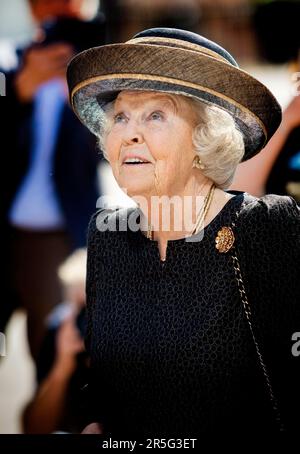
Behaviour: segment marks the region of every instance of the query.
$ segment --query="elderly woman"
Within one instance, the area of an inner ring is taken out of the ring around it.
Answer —
[[[297,412],[299,365],[295,343],[300,328],[298,271],[299,257],[299,209],[291,197],[266,196],[258,200],[245,193],[227,191],[239,162],[249,159],[263,148],[280,123],[281,111],[278,103],[265,86],[240,69],[231,55],[217,44],[191,32],[172,29],[152,29],[141,32],[125,44],[107,45],[85,51],[74,58],[67,69],[72,108],[84,124],[97,136],[119,186],[139,204],[136,209],[99,210],[92,219],[89,228],[87,293],[88,321],[87,346],[91,356],[91,423],[84,433],[94,432],[96,426],[105,434],[133,434],[147,437],[170,436],[187,436],[238,431],[249,435],[295,429],[299,423]]]

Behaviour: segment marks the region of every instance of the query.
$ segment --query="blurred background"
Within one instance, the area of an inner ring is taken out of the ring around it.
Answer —
[[[299,31],[300,1],[239,0],[1,0],[0,5],[0,71],[6,75],[6,121],[2,125],[5,148],[2,152],[6,177],[3,183],[4,207],[1,215],[2,247],[6,267],[0,313],[0,331],[6,334],[6,350],[0,358],[0,434],[78,432],[84,423],[82,402],[77,397],[85,384],[88,362],[83,349],[84,324],[85,234],[89,217],[95,209],[98,196],[108,195],[112,205],[131,206],[132,202],[118,188],[107,163],[102,157],[94,138],[81,126],[68,105],[65,78],[66,64],[74,54],[89,47],[128,40],[142,29],[161,26],[181,28],[199,33],[225,47],[235,58],[241,67],[265,84],[273,93],[284,110],[284,128],[258,160],[253,159],[239,170],[232,188],[260,195],[269,192],[291,195],[300,201],[300,109],[298,87],[300,79],[300,36]]]

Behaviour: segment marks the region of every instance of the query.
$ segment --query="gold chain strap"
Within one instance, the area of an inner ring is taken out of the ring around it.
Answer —
[[[252,316],[251,307],[249,303],[243,280],[239,261],[235,245],[233,245],[231,249],[231,256],[233,263],[234,270],[238,288],[243,305],[244,310],[250,330],[257,354],[262,371],[264,375],[269,394],[270,400],[275,414],[275,418],[278,425],[280,431],[285,431],[284,426],[282,422],[279,408],[277,399],[274,394],[269,374],[254,332],[252,322]],[[236,217],[237,219],[240,213],[238,210],[236,213]],[[232,225],[235,230],[236,226],[234,221]],[[242,210],[244,203],[241,208]]]

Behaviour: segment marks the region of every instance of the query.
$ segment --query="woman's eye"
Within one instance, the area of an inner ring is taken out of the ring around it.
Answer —
[[[115,115],[114,118],[114,123],[118,123],[126,121],[126,117],[125,114],[121,113],[119,113]]]
[[[163,114],[160,112],[154,111],[156,112],[151,113],[150,118],[152,120],[162,120],[163,118]]]

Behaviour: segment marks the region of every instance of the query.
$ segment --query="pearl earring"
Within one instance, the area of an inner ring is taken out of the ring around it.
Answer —
[[[202,170],[206,168],[205,167],[201,160],[199,156],[198,155],[196,156],[195,157],[193,161],[193,168],[197,168]]]

